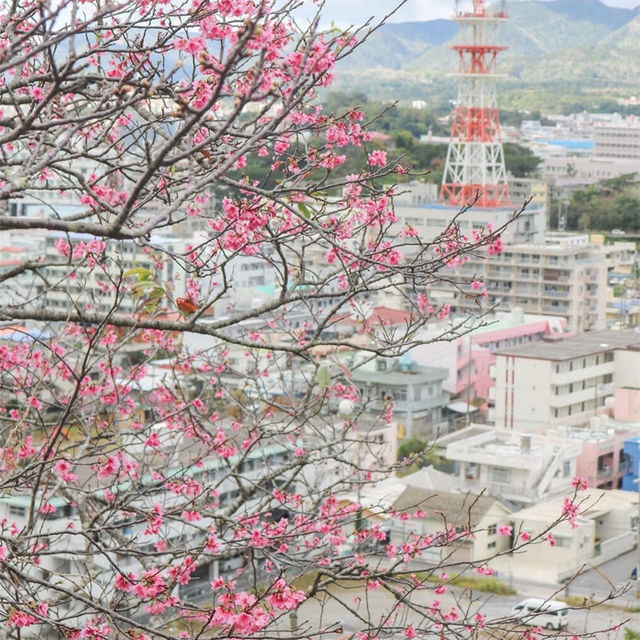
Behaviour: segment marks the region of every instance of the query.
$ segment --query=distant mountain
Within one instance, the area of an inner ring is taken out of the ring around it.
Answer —
[[[458,26],[454,21],[440,19],[431,21],[423,22],[391,23],[384,25],[362,44],[353,55],[345,59],[343,66],[348,69],[366,69],[377,66],[394,69],[399,69],[414,57],[450,41],[458,33]]]
[[[509,19],[501,29],[500,39],[508,48],[500,58],[500,69],[521,87],[568,83],[575,88],[605,86],[610,83],[620,83],[633,87],[640,87],[640,6],[633,10],[607,6],[599,0],[556,0],[552,2],[526,0],[508,3]],[[338,87],[373,92],[379,85],[381,97],[422,98],[430,85],[455,85],[447,75],[455,69],[456,55],[449,46],[459,41],[458,25],[449,19],[384,25],[338,68]]]
[[[605,5],[598,0],[557,0],[547,5],[552,11],[566,16],[572,20],[583,20],[592,22],[596,24],[603,24],[613,30],[617,29],[623,26],[630,20],[638,14],[640,7],[633,9],[619,8]]]

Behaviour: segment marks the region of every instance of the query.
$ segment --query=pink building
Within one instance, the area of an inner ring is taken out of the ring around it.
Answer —
[[[577,475],[586,478],[590,487],[594,487],[602,489],[616,489],[622,487],[622,478],[625,472],[625,458],[623,450],[624,441],[632,435],[636,435],[638,430],[626,425],[607,421],[607,416],[602,416],[592,419],[590,428],[570,428],[567,434],[570,438],[582,441],[582,451],[577,461]]]
[[[613,413],[616,420],[631,422],[640,422],[640,389],[636,388],[623,387],[615,388],[614,395],[615,401]]]
[[[416,347],[412,352],[415,363],[425,366],[443,367],[449,369],[449,376],[442,387],[456,399],[466,402],[474,401],[485,409],[491,402],[491,389],[495,383],[491,375],[491,368],[496,360],[495,353],[500,350],[538,342],[549,336],[566,336],[567,323],[565,318],[526,315],[519,309],[515,309],[509,314],[496,314],[496,320],[486,319],[487,324],[457,338],[450,342],[439,342]]]

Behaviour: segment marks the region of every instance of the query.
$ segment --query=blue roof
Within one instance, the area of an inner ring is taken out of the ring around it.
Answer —
[[[561,146],[567,149],[578,150],[583,150],[587,151],[592,149],[595,144],[593,141],[586,139],[536,139],[536,142],[543,143],[553,146]]]

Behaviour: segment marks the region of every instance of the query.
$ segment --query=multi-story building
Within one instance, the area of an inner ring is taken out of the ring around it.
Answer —
[[[568,236],[551,234],[543,244],[519,244],[507,246],[503,252],[488,259],[484,256],[473,258],[458,271],[460,277],[468,281],[475,278],[484,282],[488,293],[487,306],[492,307],[499,304],[501,309],[508,310],[518,307],[527,313],[550,315],[566,318],[569,332],[604,329],[606,325],[606,288],[607,266],[605,257],[599,247],[588,243],[588,236]],[[477,303],[475,299],[451,288],[447,283],[438,284],[438,289],[431,292],[437,297],[448,298],[455,309],[460,312],[477,312]]]
[[[596,183],[602,180],[611,179],[626,174],[635,173],[638,169],[637,160],[606,157],[586,156],[564,155],[552,155],[545,157],[541,169],[542,177],[552,182],[556,189],[566,189],[579,188],[583,186]]]
[[[443,419],[443,410],[450,397],[441,387],[449,372],[443,368],[417,366],[410,357],[406,357],[395,360],[378,358],[352,370],[353,383],[359,390],[360,396],[367,411],[379,413],[394,403],[393,415],[398,424],[398,438],[427,437],[449,428]]]
[[[524,431],[548,424],[578,424],[607,405],[607,399],[613,396],[617,388],[640,389],[640,335],[634,330],[618,331],[604,330],[590,332],[559,340],[553,340],[503,351],[497,354],[495,369],[496,385],[494,389],[495,410],[494,418],[496,427]]]
[[[522,204],[524,201],[531,200],[531,206],[540,206],[544,207],[545,211],[549,211],[550,201],[550,192],[548,183],[544,180],[539,178],[531,178],[508,176],[508,183],[511,202],[516,206]]]
[[[543,241],[546,227],[546,208],[541,202],[533,202],[513,221],[514,209],[521,205],[522,201],[513,206],[492,208],[472,208],[461,214],[459,207],[441,204],[409,205],[397,204],[395,210],[398,221],[398,227],[402,229],[409,225],[415,229],[423,242],[429,242],[435,239],[445,231],[454,218],[462,234],[470,234],[474,230],[486,229],[490,224],[495,230],[507,225],[502,236],[504,244],[521,243],[535,243]]]
[[[580,443],[562,438],[556,438],[535,434],[519,434],[499,429],[479,429],[474,424],[469,431],[471,435],[465,438],[459,438],[446,446],[446,458],[455,462],[457,469],[457,479],[463,490],[475,493],[486,491],[487,495],[504,498],[517,505],[529,505],[552,496],[571,493],[571,480],[575,476],[581,448]]]
[[[160,272],[156,273],[156,259],[152,252],[133,242],[112,242],[107,244],[105,251],[104,268],[77,267],[74,279],[69,277],[70,268],[58,247],[59,242],[70,243],[74,246],[82,242],[88,243],[95,239],[91,236],[80,234],[66,234],[58,232],[50,232],[46,237],[44,243],[44,253],[48,264],[43,270],[47,283],[46,287],[40,282],[40,293],[45,296],[49,308],[58,310],[71,308],[76,304],[87,304],[97,311],[106,312],[116,304],[120,313],[131,314],[140,310],[142,300],[131,292],[124,296],[113,283],[120,281],[128,270],[134,268],[143,268],[154,274],[159,284],[170,283],[173,288],[173,296],[183,295],[185,288],[185,273],[176,269],[173,261],[166,261]],[[164,251],[175,253],[185,249],[186,240],[165,236],[153,237],[153,244]],[[103,256],[94,256],[99,263]]]
[[[631,160],[636,160],[640,159],[640,122],[635,118],[623,120],[617,122],[599,123],[594,127],[594,132],[593,137],[595,144],[593,155],[602,158],[609,158]]]
[[[491,375],[491,368],[495,363],[495,353],[499,350],[538,342],[549,336],[563,336],[566,329],[566,319],[552,316],[538,316],[524,314],[521,308],[515,308],[509,313],[498,313],[485,319],[477,326],[478,322],[460,328],[460,336],[452,340],[440,341],[434,339],[443,332],[442,328],[430,329],[423,333],[425,344],[415,347],[411,352],[414,360],[417,364],[444,367],[448,369],[449,375],[443,386],[452,396],[467,403],[476,400],[476,404],[485,404],[489,402],[491,389],[495,382]]]
[[[555,465],[553,473],[564,474],[565,468],[559,473],[559,461],[554,459],[552,452],[568,446],[573,453],[577,452],[575,475],[585,478],[589,486],[601,489],[623,488],[623,477],[628,470],[629,463],[623,447],[630,436],[640,433],[640,424],[624,422],[610,418],[606,413],[592,418],[584,425],[575,426],[559,425],[552,427],[541,425],[527,433],[474,425],[457,432],[455,439],[443,439],[442,444],[447,446],[447,456],[458,464],[458,479],[468,491],[479,491],[487,487],[491,495],[492,487],[481,483],[479,477],[491,477],[491,471],[470,473],[465,464],[471,464],[470,455],[487,464],[491,453],[490,448],[493,443],[499,443],[493,463],[499,466],[506,446],[519,455],[536,450],[538,454]],[[527,479],[521,483],[530,494],[532,489],[548,491],[549,487],[540,487],[528,468],[526,474],[518,470],[519,460],[505,465],[514,469],[514,473]]]

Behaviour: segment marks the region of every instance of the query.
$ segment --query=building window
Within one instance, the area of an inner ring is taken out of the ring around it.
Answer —
[[[571,465],[570,461],[564,461],[563,464],[563,477],[569,477],[571,473]]]
[[[495,535],[497,532],[497,524],[490,524],[487,530],[488,535]]]
[[[491,541],[493,542],[488,543],[487,547],[488,549],[492,549],[496,548],[496,541]]]
[[[9,505],[9,515],[12,516],[24,517],[26,514],[26,507],[21,507],[13,505]]]
[[[500,467],[492,467],[490,473],[491,480],[494,482],[503,483],[509,483],[511,480],[511,470],[506,468]]]

